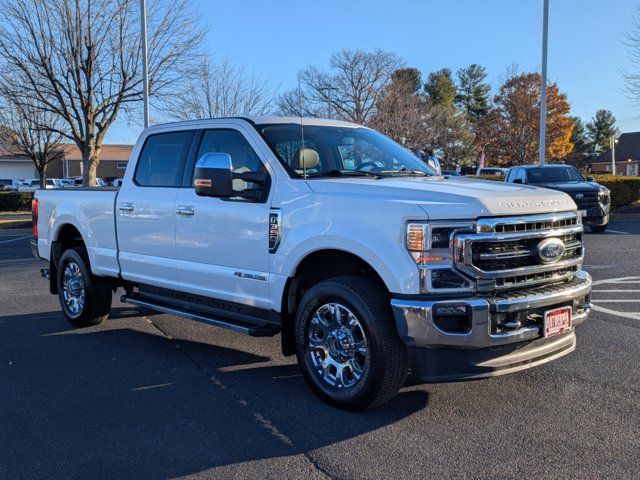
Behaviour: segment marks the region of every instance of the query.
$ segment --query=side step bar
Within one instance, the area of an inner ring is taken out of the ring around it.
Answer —
[[[121,298],[122,302],[151,309],[163,313],[174,315],[228,329],[256,337],[274,336],[280,331],[277,326],[265,324],[254,324],[234,320],[218,318],[209,315],[205,313],[198,312],[162,303],[157,303],[153,301],[134,294],[128,296],[124,294]]]

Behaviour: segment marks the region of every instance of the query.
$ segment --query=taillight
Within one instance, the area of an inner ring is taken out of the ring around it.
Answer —
[[[32,201],[32,221],[33,235],[36,240],[38,239],[38,224],[37,226],[38,220],[38,200],[39,199],[35,198]]]

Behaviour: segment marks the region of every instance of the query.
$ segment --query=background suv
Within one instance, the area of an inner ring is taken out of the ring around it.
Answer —
[[[505,181],[513,183],[528,184],[553,189],[567,193],[572,197],[582,215],[583,224],[589,226],[592,232],[600,233],[606,230],[609,222],[610,202],[610,190],[594,181],[592,177],[584,177],[575,167],[567,165],[527,165],[509,168]]]

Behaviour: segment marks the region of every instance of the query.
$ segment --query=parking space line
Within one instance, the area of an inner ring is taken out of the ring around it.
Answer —
[[[593,301],[601,303],[640,303],[640,299],[598,299]],[[636,312],[631,312],[634,313]]]
[[[624,235],[628,235],[631,233],[627,232],[614,230],[608,229],[605,231],[608,233],[620,234]]]
[[[17,241],[31,238],[31,236],[24,236],[26,237],[14,238],[16,239],[6,240],[0,241],[0,244],[8,243]]]
[[[593,290],[592,293],[631,293],[640,292],[640,290],[630,290],[618,289],[615,289],[611,290]]]

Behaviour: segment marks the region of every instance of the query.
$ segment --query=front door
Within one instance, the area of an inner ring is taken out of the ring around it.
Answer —
[[[222,300],[267,309],[269,305],[268,274],[269,270],[268,233],[269,205],[267,201],[269,181],[263,185],[264,194],[260,200],[244,199],[240,193],[249,187],[258,187],[240,180],[234,180],[234,191],[240,192],[237,197],[226,199],[196,196],[193,186],[193,164],[186,183],[188,187],[180,188],[176,200],[176,253],[180,290]],[[219,128],[203,131],[194,160],[209,152],[228,153],[231,157],[235,173],[267,171],[251,142],[240,130],[233,128]]]
[[[185,131],[153,134],[147,138],[142,149],[131,181],[125,182],[117,198],[116,206],[119,259],[123,279],[176,290],[177,280],[177,273],[175,251],[175,202],[183,177],[184,167],[193,137],[194,131]]]

